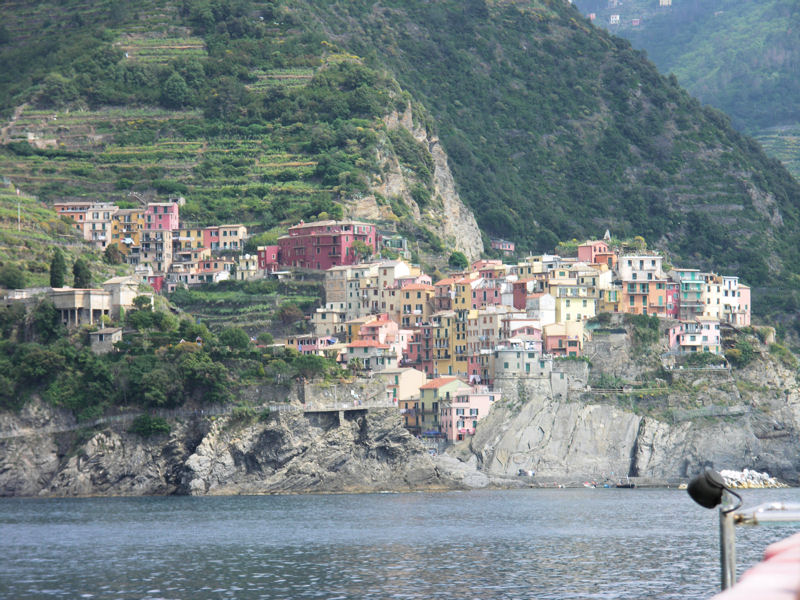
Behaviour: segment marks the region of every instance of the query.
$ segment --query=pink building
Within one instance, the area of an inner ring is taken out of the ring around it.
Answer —
[[[492,351],[486,350],[482,350],[471,354],[467,357],[467,368],[469,376],[469,381],[471,384],[482,383],[487,385],[491,384],[492,367],[491,363],[492,359]]]
[[[403,365],[413,367],[425,373],[428,377],[432,377],[434,372],[433,362],[434,352],[434,344],[433,325],[430,323],[423,323],[419,326],[414,328],[413,333],[408,340],[407,348],[403,356]]]
[[[667,332],[670,350],[682,354],[688,354],[700,352],[707,352],[713,354],[722,354],[720,335],[720,324],[719,319],[704,317],[699,317],[692,321],[682,321],[677,325],[671,328]]]
[[[476,309],[484,306],[493,305],[498,305],[502,304],[502,292],[501,281],[496,279],[482,279],[475,280],[475,284],[472,290],[472,304],[471,308]]]
[[[384,344],[389,344],[398,341],[398,334],[399,328],[398,323],[390,319],[386,313],[375,316],[376,318],[361,325],[359,332],[359,338],[363,340],[370,340]]]
[[[307,355],[312,354],[321,356],[325,355],[325,350],[339,341],[337,339],[327,336],[319,336],[312,334],[306,334],[287,338],[286,345],[295,349],[301,354]]]
[[[203,228],[203,239],[204,247],[213,251],[222,250],[242,250],[246,235],[246,228],[240,224],[234,224],[228,225],[211,226]]]
[[[457,279],[452,277],[451,277],[440,280],[434,284],[435,291],[434,300],[434,311],[436,312],[444,310],[452,310],[453,305],[453,301],[455,297],[455,287]]]
[[[360,258],[352,248],[353,244],[357,241],[365,243],[373,254],[376,250],[378,239],[375,225],[354,221],[320,221],[311,223],[301,223],[289,228],[288,235],[278,238],[280,265],[322,270],[337,266],[356,264]]]
[[[452,392],[450,401],[444,401],[440,403],[440,430],[448,441],[453,442],[463,440],[467,436],[474,435],[478,422],[488,414],[494,402],[501,397],[500,392],[492,392],[485,386],[465,387]]]
[[[513,254],[515,250],[515,243],[513,242],[501,239],[491,239],[491,245],[492,249],[499,250],[503,252],[506,256]]]
[[[556,356],[577,357],[582,355],[583,343],[583,327],[582,322],[569,322],[567,323],[555,323],[545,326],[543,334],[544,342],[544,352]]]
[[[664,316],[667,318],[678,319],[680,306],[680,284],[678,283],[667,281],[665,285],[666,288],[665,295],[666,310]]]
[[[587,242],[578,246],[578,261],[593,264],[606,264],[610,268],[614,268],[617,263],[617,254],[612,250],[605,241],[598,240]]]
[[[272,273],[279,269],[279,245],[270,245],[268,246],[261,246],[257,248],[258,258],[258,269]]]
[[[152,230],[168,230],[170,231],[179,229],[179,205],[176,203],[150,203],[145,210],[145,228]]]
[[[749,286],[740,283],[738,287],[738,299],[739,307],[733,318],[733,324],[742,327],[751,325],[751,289]]]

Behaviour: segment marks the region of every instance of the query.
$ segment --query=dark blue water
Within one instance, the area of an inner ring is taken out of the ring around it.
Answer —
[[[695,506],[685,492],[674,490],[561,489],[440,493],[316,496],[277,496],[212,498],[0,499],[0,598],[240,599],[339,598],[434,599],[703,598],[714,594],[719,584],[717,512]],[[739,571],[759,560],[765,546],[800,529],[797,524],[736,529]],[[747,505],[769,500],[800,501],[800,490],[746,490]]]

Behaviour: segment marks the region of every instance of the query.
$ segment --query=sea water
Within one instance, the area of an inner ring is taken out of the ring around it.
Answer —
[[[661,489],[528,489],[509,491],[348,495],[54,499],[0,499],[0,598],[202,599],[206,598],[273,599],[316,598],[433,599],[706,598],[719,588],[718,513],[695,505],[684,491]],[[766,545],[800,530],[800,524],[736,528],[739,572],[759,560]],[[743,490],[746,506],[774,500],[800,502],[800,489]]]

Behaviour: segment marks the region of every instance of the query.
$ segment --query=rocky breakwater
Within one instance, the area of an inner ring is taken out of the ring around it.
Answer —
[[[741,471],[725,470],[719,471],[728,487],[737,489],[782,488],[787,486],[768,474],[755,471],[748,469]]]

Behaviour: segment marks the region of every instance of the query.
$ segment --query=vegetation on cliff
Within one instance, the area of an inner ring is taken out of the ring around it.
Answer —
[[[301,356],[295,350],[256,345],[240,327],[228,326],[215,335],[206,326],[186,316],[179,318],[166,309],[150,310],[149,301],[136,303],[140,308],[126,312],[124,322],[129,331],[118,345],[120,352],[98,355],[90,350],[88,340],[89,326],[69,334],[59,322],[58,312],[50,301],[42,300],[27,314],[21,304],[0,308],[0,408],[19,408],[34,394],[56,406],[68,407],[82,422],[99,417],[110,407],[175,408],[186,404],[199,405],[232,401],[235,388],[254,382],[279,386],[289,385],[294,378],[341,377],[345,375],[333,361],[317,356]]]

